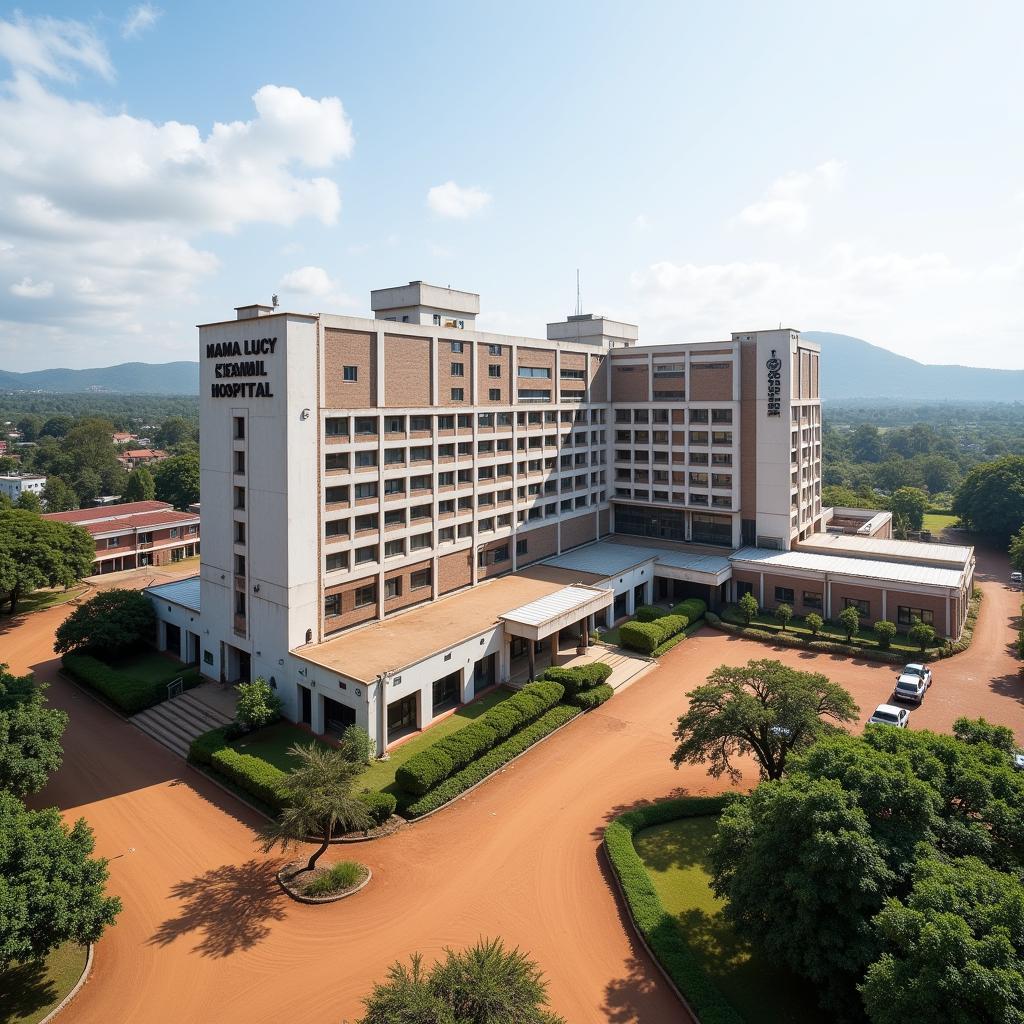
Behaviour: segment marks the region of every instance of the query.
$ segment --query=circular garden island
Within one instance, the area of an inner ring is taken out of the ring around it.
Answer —
[[[280,885],[291,897],[301,902],[315,904],[335,902],[355,893],[367,885],[373,875],[369,867],[359,862],[348,860],[322,865],[317,865],[310,869],[306,860],[288,863],[276,874]]]

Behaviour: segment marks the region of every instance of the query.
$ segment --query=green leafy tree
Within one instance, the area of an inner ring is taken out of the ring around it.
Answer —
[[[131,471],[128,475],[126,486],[122,495],[124,502],[150,501],[156,497],[155,482],[151,472],[146,466],[139,466]]]
[[[0,455],[0,473],[5,475],[17,473],[20,467],[18,460],[11,456],[4,455]]]
[[[236,720],[245,728],[250,730],[259,729],[280,718],[282,701],[263,677],[258,677],[249,683],[242,682],[236,685],[239,694],[236,704]]]
[[[805,618],[805,623],[813,636],[817,636],[821,629],[824,623],[822,618],[817,612],[809,612]]]
[[[50,417],[46,420],[40,432],[40,436],[48,436],[59,439],[65,437],[72,428],[75,422],[72,416],[64,414],[59,414]]]
[[[78,499],[77,495],[71,486],[59,476],[49,476],[42,494],[46,512],[50,513],[68,511],[78,508]]]
[[[154,638],[156,618],[151,599],[141,591],[122,589],[112,589],[100,592],[79,607],[58,626],[55,636],[54,652],[61,654],[87,650],[109,657],[117,657],[136,649]]]
[[[40,587],[69,587],[90,572],[95,553],[93,540],[85,530],[78,526],[44,519],[29,511],[18,509],[0,509],[0,593],[6,596],[12,614],[16,612],[20,599]]]
[[[38,515],[42,512],[42,502],[38,494],[33,491],[23,490],[19,496],[16,503],[16,507],[23,510],[31,512]]]
[[[200,471],[198,452],[189,452],[163,460],[155,466],[155,492],[158,499],[172,504],[177,508],[182,509],[199,500]]]
[[[744,619],[745,623],[749,626],[752,620],[757,614],[759,610],[758,604],[752,593],[748,592],[741,596],[738,603],[739,610]]]
[[[60,740],[69,719],[64,711],[47,706],[41,689],[30,676],[18,677],[9,672],[6,664],[0,664],[0,789],[21,796],[37,792],[45,785],[50,774],[60,769],[63,753]]]
[[[855,720],[859,710],[848,691],[821,674],[798,671],[774,660],[758,659],[741,667],[721,666],[713,671],[705,684],[687,693],[688,711],[678,719],[673,735],[678,745],[672,756],[673,763],[707,764],[709,774],[716,778],[725,773],[736,782],[741,774],[732,762],[735,757],[751,754],[757,759],[763,778],[778,779],[784,774],[789,753],[808,746],[840,724]]]
[[[908,632],[908,638],[919,645],[920,650],[923,652],[935,641],[935,631],[933,627],[918,620],[915,620]]]
[[[1016,749],[1015,735],[1009,727],[988,722],[985,718],[971,719],[962,716],[956,720],[953,725],[954,736],[963,743],[970,744],[985,743],[1008,754]]]
[[[864,424],[855,429],[851,441],[851,449],[854,459],[859,462],[880,462],[885,452],[881,435],[876,426]]]
[[[879,620],[873,623],[874,631],[878,639],[878,646],[882,649],[889,649],[897,631],[896,624],[888,620]]]
[[[96,941],[122,908],[119,899],[103,895],[108,875],[107,860],[93,858],[94,842],[92,831],[82,818],[69,828],[56,809],[29,810],[14,796],[0,792],[0,889],[3,911],[0,915],[0,968],[38,959],[68,940],[83,944]]]
[[[868,1018],[875,1024],[904,1024],[909,1021],[944,1021],[950,1024],[997,1024],[1024,1019],[1024,887],[1015,875],[994,870],[975,858],[947,861],[930,858],[916,863],[912,891],[904,901],[890,899],[872,923],[882,954],[868,967],[861,991]]]
[[[30,414],[20,418],[17,423],[17,429],[22,432],[23,440],[29,442],[36,441],[43,426],[44,422],[41,416]]]
[[[1007,538],[1019,530],[1024,522],[1024,456],[1010,455],[974,467],[963,481],[956,493],[953,510],[968,528],[994,537]]]
[[[86,505],[102,495],[104,491],[102,478],[99,472],[86,467],[80,470],[74,478],[73,487],[78,497],[80,505]]]
[[[781,603],[776,608],[774,613],[776,619],[780,624],[783,632],[785,632],[789,623],[793,617],[793,609],[788,603]]]
[[[155,434],[154,441],[162,449],[171,450],[179,448],[183,445],[198,443],[198,427],[194,421],[178,416],[166,418]]]
[[[398,961],[390,967],[386,982],[375,984],[372,994],[364,1000],[365,1012],[358,1024],[565,1024],[565,1020],[548,1010],[547,985],[537,964],[517,948],[508,951],[500,939],[482,939],[461,954],[446,948],[445,958],[424,971],[421,954],[413,953],[409,968]]]
[[[350,760],[360,764],[368,764],[371,758],[371,741],[368,732],[358,725],[351,724],[342,732],[340,746],[346,753]]]
[[[352,795],[354,783],[364,766],[351,760],[345,752],[313,744],[306,746],[295,743],[288,752],[298,764],[285,778],[280,787],[285,806],[278,819],[263,832],[261,846],[265,853],[279,846],[285,851],[295,845],[305,843],[311,836],[322,837],[321,845],[309,858],[306,870],[312,871],[335,833],[369,829],[373,823],[373,818],[366,805]]]
[[[849,642],[860,633],[860,617],[858,608],[852,605],[843,609],[838,616],[838,621],[846,633],[847,642]]]
[[[917,531],[921,530],[923,523],[923,518],[928,506],[928,495],[922,490],[916,487],[908,486],[902,486],[894,491],[889,500],[889,507],[893,514],[899,516],[906,521],[910,530]]]
[[[1024,573],[1024,525],[1012,537],[1009,544],[1008,554],[1013,568]]]

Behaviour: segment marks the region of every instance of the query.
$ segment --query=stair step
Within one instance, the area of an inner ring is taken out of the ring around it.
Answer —
[[[177,706],[187,707],[218,725],[228,724],[232,718],[188,691],[172,699]]]

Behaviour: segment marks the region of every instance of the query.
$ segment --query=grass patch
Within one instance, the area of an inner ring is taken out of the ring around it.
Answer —
[[[305,895],[318,898],[336,895],[352,889],[361,883],[367,876],[366,866],[354,861],[341,861],[330,866],[304,885],[303,890]]]
[[[475,701],[460,708],[444,720],[435,724],[391,751],[389,760],[372,762],[357,780],[357,787],[388,792],[402,799],[402,791],[394,779],[398,768],[416,754],[440,740],[459,731],[486,712],[511,696],[515,692],[503,686],[491,691]]]
[[[43,589],[35,591],[19,600],[16,616],[42,610],[69,602],[84,593],[86,588],[82,586],[76,586],[67,590],[59,589]],[[1,618],[11,618],[9,610],[0,613]]]
[[[804,981],[763,958],[735,933],[722,914],[723,902],[712,892],[708,849],[717,826],[717,816],[685,817],[648,828],[634,834],[634,845],[666,912],[674,918],[707,975],[744,1019],[761,1024],[797,1024],[801,1022],[824,1022],[829,1019],[816,1004]]]
[[[958,516],[954,515],[934,513],[926,513],[923,518],[923,529],[930,531],[934,534],[940,532],[945,529],[953,527],[959,520]]]
[[[609,645],[616,646],[620,646],[619,626],[608,629],[599,629],[599,638],[601,642]]]
[[[284,772],[290,772],[297,764],[297,760],[287,752],[296,743],[307,747],[310,743],[325,747],[330,746],[310,733],[287,721],[279,721],[273,724],[232,741],[229,746],[238,751],[264,760]]]
[[[11,966],[0,972],[0,1024],[36,1024],[55,1008],[77,983],[84,969],[87,955],[86,948],[70,941],[59,947],[38,963]]]

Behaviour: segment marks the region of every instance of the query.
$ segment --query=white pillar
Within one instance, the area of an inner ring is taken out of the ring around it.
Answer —
[[[952,636],[951,625],[951,602],[949,594],[947,590],[945,601],[946,617],[946,636]]]
[[[760,581],[759,584],[759,605],[762,609],[764,607],[765,593],[764,578],[764,574],[762,571],[759,576]]]
[[[473,672],[470,666],[463,666],[460,671],[460,700],[463,704],[469,702],[474,696]]]
[[[882,591],[882,607],[881,618],[886,621],[887,617],[887,590],[883,588]]]
[[[627,596],[626,607],[627,615],[633,615],[635,611],[635,591],[633,586],[630,586],[627,591],[626,598]]]

